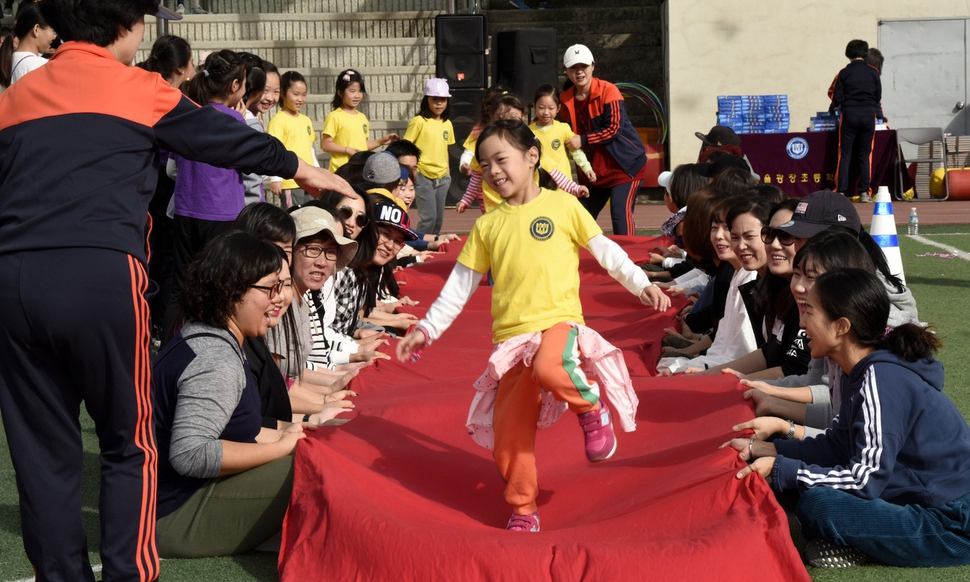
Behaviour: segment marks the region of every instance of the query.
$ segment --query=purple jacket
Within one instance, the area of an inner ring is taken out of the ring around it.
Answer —
[[[177,174],[174,194],[175,204],[174,213],[180,216],[212,221],[231,221],[235,219],[244,206],[244,188],[240,173],[233,169],[220,168],[201,162],[191,160],[176,154]],[[205,107],[211,107],[237,119],[241,123],[245,125],[245,121],[242,115],[222,104],[209,102]]]

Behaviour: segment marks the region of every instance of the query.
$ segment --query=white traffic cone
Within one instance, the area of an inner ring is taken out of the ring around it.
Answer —
[[[876,196],[873,215],[869,231],[871,236],[881,248],[888,264],[890,272],[898,277],[905,285],[905,279],[894,215],[893,203],[887,186],[879,186]]]

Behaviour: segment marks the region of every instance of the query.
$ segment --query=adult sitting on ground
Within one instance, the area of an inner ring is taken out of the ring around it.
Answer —
[[[935,335],[921,326],[906,323],[886,333],[890,301],[883,282],[871,273],[857,268],[821,274],[807,296],[803,322],[815,357],[831,357],[845,373],[840,411],[827,433],[808,440],[777,440],[771,443],[743,438],[729,442],[749,464],[736,474],[740,480],[755,472],[769,479],[776,492],[794,492],[796,517],[811,540],[806,548],[806,560],[813,566],[844,567],[873,559],[890,565],[936,567],[970,563],[970,428],[953,402],[942,393],[944,369],[932,356],[940,344]]]
[[[279,532],[289,499],[292,480],[292,453],[298,440],[305,438],[301,424],[292,424],[282,431],[263,427],[258,385],[244,358],[243,341],[265,336],[273,312],[281,309],[283,280],[279,277],[285,264],[283,250],[246,232],[230,232],[211,241],[189,268],[181,301],[187,322],[159,354],[152,372],[156,397],[155,423],[159,454],[157,529],[159,553],[163,557],[196,557],[226,555],[249,551]]]

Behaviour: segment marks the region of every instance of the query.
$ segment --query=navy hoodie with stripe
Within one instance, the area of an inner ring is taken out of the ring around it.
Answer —
[[[798,441],[779,440],[775,442],[778,454],[773,472],[774,487],[779,490],[803,489],[811,487],[830,487],[847,491],[865,499],[881,499],[895,503],[938,507],[970,493],[970,428],[952,401],[942,393],[944,374],[942,365],[932,358],[909,362],[881,349],[861,360],[842,380],[842,399],[839,414],[825,433],[814,438]]]

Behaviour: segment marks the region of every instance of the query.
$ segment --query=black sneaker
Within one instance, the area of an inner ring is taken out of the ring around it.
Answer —
[[[848,546],[840,546],[822,539],[808,541],[805,547],[805,560],[810,566],[822,568],[846,568],[870,563],[871,559],[860,551]]]

